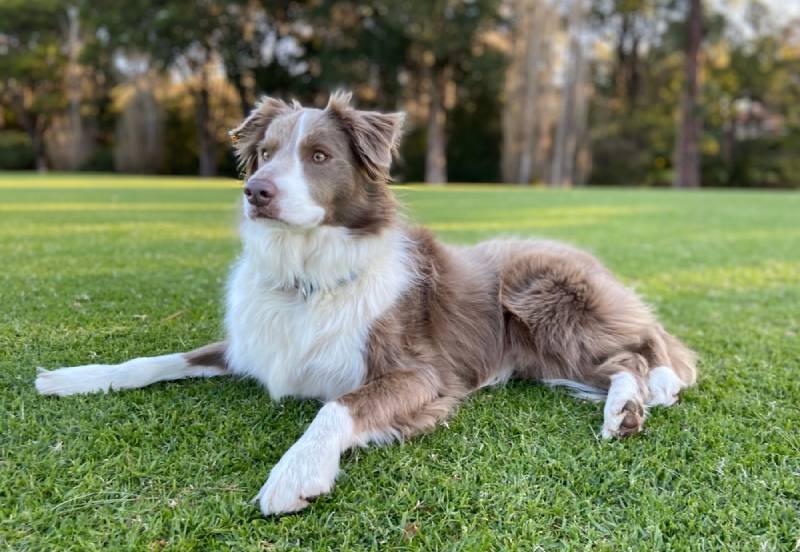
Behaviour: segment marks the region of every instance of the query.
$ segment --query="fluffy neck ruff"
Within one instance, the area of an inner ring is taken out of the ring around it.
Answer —
[[[374,235],[363,236],[353,235],[346,227],[322,226],[310,229],[293,228],[282,224],[266,223],[245,218],[242,222],[241,233],[244,249],[243,261],[257,271],[259,277],[268,288],[280,291],[296,290],[305,297],[313,293],[333,292],[369,275],[388,263],[392,263],[406,255],[406,237],[399,228],[391,226]]]

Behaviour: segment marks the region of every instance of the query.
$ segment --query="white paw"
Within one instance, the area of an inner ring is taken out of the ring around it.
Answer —
[[[51,395],[66,396],[76,394],[96,392],[108,392],[112,382],[109,376],[109,366],[103,365],[87,365],[78,367],[64,368],[49,371],[42,368],[37,368],[37,374],[35,382],[35,386],[38,392],[43,395]]]
[[[672,406],[678,399],[678,395],[684,386],[683,382],[669,366],[659,366],[651,370],[648,377],[648,385],[650,393],[649,399],[646,404],[649,406]]]
[[[625,413],[621,411],[621,409],[614,412],[608,410],[610,409],[605,408],[603,425],[601,431],[602,438],[609,439],[616,436],[621,423],[625,416]]]
[[[611,383],[604,408],[604,421],[601,432],[602,438],[623,437],[640,432],[645,416],[645,412],[641,400],[641,395],[637,381],[633,376],[626,372],[621,372],[611,377]]]
[[[339,450],[325,450],[326,447],[319,448],[320,443],[306,442],[302,439],[287,451],[278,463],[273,467],[267,480],[253,501],[258,501],[261,511],[265,516],[299,511],[308,506],[310,500],[331,491],[339,468]]]
[[[634,400],[630,400],[619,410],[605,413],[604,422],[601,433],[603,438],[624,437],[640,432],[643,424],[646,413],[641,402]]]

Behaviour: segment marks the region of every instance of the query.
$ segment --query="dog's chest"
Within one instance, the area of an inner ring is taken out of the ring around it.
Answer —
[[[305,297],[297,290],[275,290],[265,286],[256,273],[244,264],[234,269],[228,293],[226,318],[229,344],[228,359],[232,372],[253,377],[263,384],[274,399],[286,396],[330,400],[355,389],[363,382],[366,373],[365,350],[374,313],[365,312],[360,286],[352,282],[335,293],[317,292]]]

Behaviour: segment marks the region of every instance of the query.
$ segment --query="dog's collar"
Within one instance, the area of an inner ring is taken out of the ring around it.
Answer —
[[[348,276],[338,279],[333,287],[321,287],[310,281],[297,278],[295,278],[293,283],[284,285],[278,288],[282,291],[292,293],[299,293],[306,302],[312,295],[324,292],[332,292],[342,288],[354,282],[359,276],[358,272],[352,271]]]

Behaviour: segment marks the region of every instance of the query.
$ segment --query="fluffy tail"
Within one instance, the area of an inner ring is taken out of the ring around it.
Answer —
[[[564,387],[575,397],[595,402],[599,402],[604,401],[607,395],[607,390],[602,389],[583,383],[566,379],[547,379],[542,382],[551,387]]]

